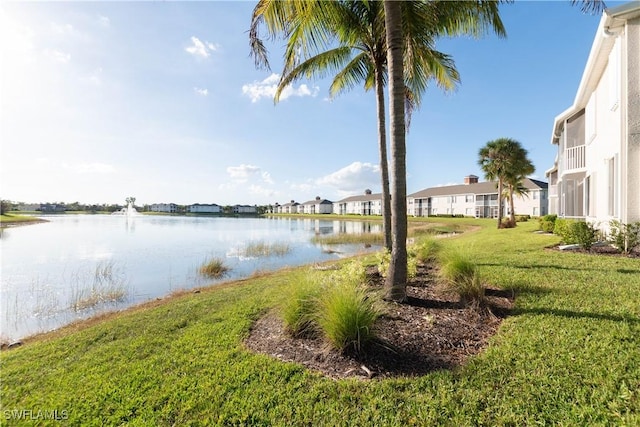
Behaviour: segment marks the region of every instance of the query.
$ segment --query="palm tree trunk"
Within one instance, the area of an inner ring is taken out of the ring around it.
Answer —
[[[509,194],[510,200],[509,198],[510,206],[510,221],[513,227],[514,225],[515,227],[515,222],[514,201],[514,186],[510,184],[509,187]]]
[[[388,251],[392,251],[391,220],[391,211],[389,185],[389,177],[387,152],[385,108],[383,70],[381,64],[376,64],[375,75],[377,110],[379,146],[380,163],[382,187],[382,205],[384,245]]]
[[[407,230],[406,187],[406,156],[405,133],[405,115],[404,108],[405,94],[403,64],[403,50],[402,29],[401,2],[392,0],[385,0],[384,4],[387,45],[387,58],[389,78],[391,167],[393,179],[391,188],[392,230],[393,241],[392,246],[391,258],[385,285],[385,298],[394,301],[401,302],[406,299],[407,264],[407,250],[406,246]]]
[[[503,211],[503,183],[502,178],[498,178],[498,222],[497,227],[500,229],[502,225]]]

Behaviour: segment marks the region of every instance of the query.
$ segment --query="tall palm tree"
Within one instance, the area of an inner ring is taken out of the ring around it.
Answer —
[[[332,67],[337,70],[336,60],[341,58],[340,64],[347,64],[332,83],[331,94],[336,94],[364,80],[366,88],[376,87],[379,123],[379,148],[380,152],[385,220],[385,230],[393,229],[388,214],[396,209],[386,207],[390,197],[384,196],[385,188],[389,180],[385,178],[386,164],[386,141],[384,117],[384,96],[380,82],[384,83],[384,70],[376,69],[375,61],[366,65],[365,60],[381,58],[386,61],[386,31],[382,37],[382,20],[379,16],[381,9],[373,2],[364,1],[316,2],[303,1],[281,2],[274,0],[261,0],[254,10],[250,32],[252,54],[256,60],[256,65],[268,66],[266,49],[259,36],[260,25],[265,24],[271,38],[280,33],[289,38],[285,55],[285,68],[279,90],[297,78]],[[400,49],[400,62],[405,64],[402,73],[403,83],[395,89],[401,91],[406,108],[407,118],[420,103],[421,97],[431,76],[442,86],[442,79],[446,78],[455,83],[457,74],[449,57],[433,50],[434,39],[443,35],[453,36],[463,34],[479,36],[491,29],[500,36],[505,36],[505,31],[499,16],[496,2],[483,0],[476,2],[455,2],[438,0],[399,2],[400,16],[397,24],[404,26]],[[404,164],[407,150],[403,149],[401,165],[397,165],[393,173],[403,175],[404,190],[391,198],[406,202],[406,168]],[[332,40],[341,48],[306,62],[314,56],[307,53],[322,51],[319,47],[331,47],[331,33],[336,37]],[[389,238],[389,233],[385,232],[387,242],[402,245],[406,253],[406,239]],[[396,215],[406,224],[406,208]],[[347,62],[347,57],[354,48],[361,50]],[[403,118],[402,133],[407,128]],[[360,13],[345,13],[346,9]],[[372,57],[371,52],[383,53]]]
[[[406,240],[407,236],[406,187],[406,155],[404,98],[403,39],[402,11],[400,2],[389,0],[385,0],[384,4],[387,47],[387,58],[389,71],[390,133],[391,162],[393,170],[392,201],[392,230],[393,246],[385,286],[385,297],[390,300],[400,302],[406,300],[406,282],[408,273]]]
[[[513,192],[518,185],[524,178],[535,170],[533,165],[527,156],[527,152],[518,141],[510,138],[500,138],[489,142],[479,150],[479,158],[478,163],[483,171],[486,179],[490,181],[497,181],[498,197],[498,228],[501,228],[504,209],[504,190],[506,185],[509,194],[511,222],[515,223],[515,216],[513,202]]]
[[[514,196],[515,194],[522,195],[527,193],[527,189],[523,187],[522,182],[525,177],[535,172],[535,167],[528,157],[528,152],[516,141],[517,144],[512,148],[510,165],[508,173],[505,178],[505,182],[507,189],[507,195],[510,205],[510,223],[515,227]]]
[[[338,45],[301,61],[296,55],[295,40],[291,39],[285,57],[285,67],[275,97],[277,102],[282,91],[290,84],[303,77],[335,75],[329,90],[332,97],[363,82],[365,90],[374,89],[376,94],[379,154],[381,174],[385,246],[388,250],[392,250],[389,180],[387,153],[384,87],[386,83],[387,64],[383,6],[378,2],[349,1],[333,3],[336,10],[331,23]],[[433,78],[440,87],[446,90],[452,89],[460,79],[450,57],[433,49],[433,41],[428,41],[421,35],[423,42],[417,44],[415,34],[409,33],[405,44],[412,47],[413,52],[405,67],[410,78],[405,81],[405,102],[408,107],[408,113],[419,106],[422,93],[426,87],[429,79]]]
[[[333,97],[364,82],[364,90],[375,89],[377,110],[379,157],[380,161],[385,247],[391,251],[391,214],[387,153],[384,87],[386,83],[386,49],[383,6],[380,2],[356,1],[331,2],[325,9],[325,20],[320,24],[313,20],[314,31],[324,34],[324,40],[328,40],[327,33],[334,34],[334,46],[307,58],[301,57],[300,52],[307,42],[308,31],[302,30],[312,24],[298,15],[289,21],[287,29],[290,34],[285,56],[285,65],[275,96],[276,103],[283,90],[294,81],[304,77],[334,75],[329,91]],[[407,76],[405,98],[408,113],[419,107],[421,96],[427,85],[427,81],[433,78],[440,87],[446,90],[453,89],[459,81],[459,76],[450,57],[433,49],[433,40],[425,38],[426,30],[416,34],[410,32],[405,44],[412,47],[411,55],[407,55]],[[274,2],[263,0],[255,7],[253,23],[258,22],[255,13],[265,14],[265,4]],[[406,5],[405,10],[412,6],[414,15],[420,10],[413,5]],[[252,27],[251,34],[257,34],[256,29]],[[254,52],[255,57],[263,51]]]

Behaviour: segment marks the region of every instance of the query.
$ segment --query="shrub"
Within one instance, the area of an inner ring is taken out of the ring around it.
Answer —
[[[598,231],[593,225],[593,224],[582,221],[576,221],[571,224],[571,233],[577,244],[582,248],[586,250],[590,250],[593,245],[597,240]]]
[[[348,283],[340,283],[328,289],[319,300],[317,320],[323,335],[331,347],[342,352],[354,352],[358,354],[362,352],[367,343],[376,338],[373,327],[381,312],[376,299],[373,295],[365,290],[363,286],[354,286]]]
[[[407,248],[407,274],[408,278],[413,278],[417,276],[417,248],[413,245]],[[384,250],[377,253],[377,264],[379,273],[382,277],[386,277],[388,271],[391,258],[391,254],[388,250]]]
[[[225,265],[223,260],[219,258],[213,258],[207,262],[203,263],[199,269],[199,273],[204,276],[210,278],[218,278],[222,277],[227,274],[230,269]]]
[[[467,257],[457,252],[450,252],[443,256],[441,262],[440,275],[444,279],[445,289],[458,295],[462,303],[478,307],[484,303],[485,287],[482,285],[478,266]]]
[[[515,215],[515,221],[518,222],[527,222],[531,218],[530,215]]]
[[[637,222],[629,224],[624,224],[616,220],[612,220],[610,223],[610,231],[608,240],[622,253],[629,253],[636,247],[640,245],[640,222]]]
[[[568,244],[573,244],[577,243],[577,239],[573,232],[572,223],[576,222],[570,219],[558,218],[555,222],[553,233],[561,237],[563,243]]]
[[[516,227],[516,223],[510,220],[510,218],[504,218],[500,224],[499,228],[504,229],[508,228],[512,228]]]
[[[540,230],[541,230],[548,233],[552,233],[554,232],[555,222],[557,218],[557,215],[553,214],[549,214],[539,218],[539,226]]]

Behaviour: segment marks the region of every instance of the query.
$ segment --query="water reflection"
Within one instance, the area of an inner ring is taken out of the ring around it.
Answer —
[[[311,243],[313,236],[340,233],[381,233],[381,225],[376,223],[302,218],[235,218],[213,217],[72,215],[51,217],[50,222],[3,230],[0,242],[2,274],[0,292],[0,339],[15,339],[34,333],[58,327],[66,323],[107,310],[118,309],[153,298],[160,297],[178,289],[188,289],[213,282],[198,275],[198,267],[213,257],[221,258],[231,270],[225,279],[245,278],[258,270],[265,271],[290,266],[335,259],[364,251],[363,245],[342,245],[335,247]],[[257,242],[280,243],[288,245],[290,250],[281,255],[243,256],[242,249]]]

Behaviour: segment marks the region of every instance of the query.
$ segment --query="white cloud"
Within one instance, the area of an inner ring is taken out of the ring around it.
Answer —
[[[260,167],[248,165],[243,164],[239,166],[231,166],[226,168],[227,172],[232,180],[239,182],[246,182],[249,178],[251,176],[258,174],[260,171]]]
[[[208,89],[204,88],[202,88],[194,87],[194,92],[199,95],[202,96],[208,96]]]
[[[321,186],[327,186],[332,187],[342,195],[350,195],[362,193],[366,188],[378,187],[380,183],[380,170],[379,165],[375,165],[370,163],[355,162],[337,171],[316,180],[315,184]]]
[[[185,49],[187,52],[197,57],[204,59],[208,58],[212,52],[216,51],[219,47],[215,44],[207,41],[202,41],[193,35],[190,39],[193,44]]]
[[[68,63],[71,59],[71,55],[58,50],[52,49],[53,50],[48,49],[44,51],[44,54],[48,57],[58,62],[64,63]]]
[[[250,84],[246,84],[242,86],[242,93],[250,98],[253,104],[263,98],[268,98],[272,99],[275,95],[280,77],[279,75],[274,73],[261,81],[255,81]],[[280,96],[280,100],[286,99],[292,96],[299,96],[297,97],[309,96],[316,97],[319,91],[319,87],[317,85],[310,88],[305,84],[301,84],[298,87],[288,86],[283,90]]]
[[[109,28],[110,26],[110,20],[108,17],[100,15],[98,18],[98,23],[101,27],[105,28]]]
[[[280,193],[272,189],[263,187],[263,186],[253,184],[249,186],[249,191],[251,194],[255,194],[267,197],[272,197]]]

